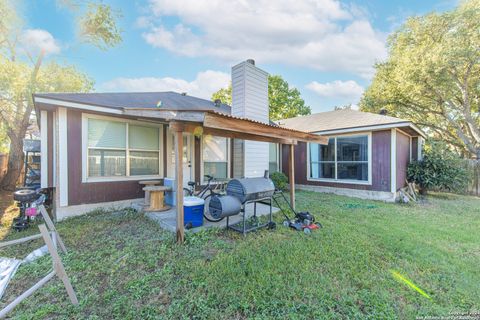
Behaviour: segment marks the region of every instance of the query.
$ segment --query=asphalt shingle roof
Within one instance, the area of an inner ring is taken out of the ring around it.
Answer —
[[[46,98],[64,101],[84,104],[118,109],[125,108],[156,108],[161,100],[161,108],[170,110],[211,111],[221,112],[231,114],[231,107],[225,104],[217,106],[212,101],[170,91],[168,92],[145,92],[93,93],[39,93],[34,95],[34,97]]]
[[[318,132],[343,129],[381,125],[407,123],[410,121],[389,116],[353,110],[345,109],[343,110],[339,110],[317,113],[310,115],[281,120],[277,122],[280,126],[293,129],[300,129],[306,132]]]

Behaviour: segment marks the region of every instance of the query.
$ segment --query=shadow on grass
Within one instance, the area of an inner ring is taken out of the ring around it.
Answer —
[[[10,191],[0,190],[0,224],[1,222],[0,229],[0,241],[6,238],[11,232],[11,226],[14,218],[18,216],[19,210],[15,203],[13,199],[13,193]]]

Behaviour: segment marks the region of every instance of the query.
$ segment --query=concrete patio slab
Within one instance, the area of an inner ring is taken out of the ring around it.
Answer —
[[[144,215],[153,221],[159,224],[162,229],[172,232],[176,232],[176,208],[172,207],[171,209],[165,211],[159,212],[144,212]],[[194,233],[205,229],[214,227],[221,228],[226,228],[226,219],[223,220],[215,223],[204,220],[203,226],[187,230],[186,231]],[[257,216],[267,216],[270,211],[270,207],[267,205],[261,203],[257,203]],[[247,217],[253,216],[254,206],[253,202],[246,205],[246,211]],[[238,214],[230,217],[230,224],[234,224],[242,220],[242,215]],[[143,204],[135,203],[131,206],[138,211],[143,211]],[[280,210],[276,207],[272,207],[272,213],[276,213]]]

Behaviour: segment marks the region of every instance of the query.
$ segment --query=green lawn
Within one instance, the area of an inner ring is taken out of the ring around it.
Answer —
[[[298,192],[297,207],[314,213],[325,228],[309,236],[279,226],[275,231],[262,231],[243,238],[236,233],[214,230],[188,236],[186,245],[180,247],[174,243],[172,234],[166,233],[141,215],[128,211],[116,213],[94,213],[59,223],[58,228],[70,252],[62,257],[80,301],[80,307],[70,305],[60,280],[54,279],[12,313],[13,317],[22,319],[43,318],[123,318],[207,318],[211,319],[254,318],[289,318],[302,319],[325,318],[366,318],[383,319],[446,315],[452,312],[480,311],[480,199],[442,194],[431,196],[423,203],[407,205],[391,204],[309,192]],[[50,258],[45,257],[30,265],[21,267],[2,300],[2,305],[43,276],[51,266]],[[38,243],[3,251],[2,255],[24,256]],[[423,290],[430,298],[425,297],[392,275],[396,271]],[[32,227],[28,232],[7,234],[8,239],[36,232]]]

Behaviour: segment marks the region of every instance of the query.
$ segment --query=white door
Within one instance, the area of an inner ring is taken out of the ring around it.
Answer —
[[[183,139],[183,186],[187,188],[187,183],[194,180],[193,175],[193,152],[192,135],[184,132]],[[167,172],[169,177],[175,177],[175,141],[174,136],[172,132],[168,131],[168,141],[167,146],[169,155]]]
[[[186,187],[188,182],[194,180],[192,171],[192,153],[193,155],[192,148],[192,136],[189,134],[184,134],[183,137],[183,183],[184,187]]]

